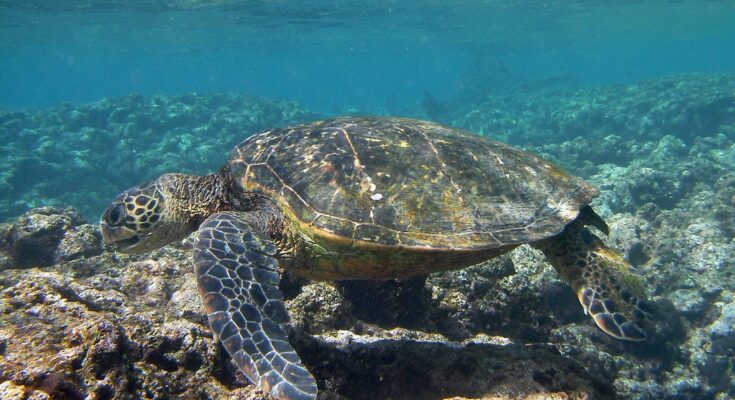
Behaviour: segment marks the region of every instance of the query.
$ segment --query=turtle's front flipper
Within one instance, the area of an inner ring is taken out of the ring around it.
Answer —
[[[645,326],[651,314],[642,286],[637,278],[630,270],[630,265],[621,255],[606,247],[600,239],[583,226],[590,221],[583,215],[566,227],[563,232],[551,238],[536,243],[537,247],[544,253],[549,261],[572,287],[575,291],[586,313],[592,317],[597,326],[610,335],[619,339],[638,341],[647,339]]]
[[[282,326],[289,321],[282,294],[278,288],[279,276],[275,256],[277,247],[259,231],[261,218],[255,213],[224,212],[212,215],[201,225],[196,237],[194,247],[194,260],[199,290],[207,312],[210,326],[239,368],[254,383],[280,400],[312,400],[316,398],[317,388],[315,380],[302,364],[299,357],[289,343],[287,335]]]

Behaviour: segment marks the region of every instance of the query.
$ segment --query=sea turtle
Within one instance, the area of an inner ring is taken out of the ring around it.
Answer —
[[[588,205],[598,192],[593,186],[540,158],[506,144],[430,122],[409,119],[348,116],[254,134],[232,150],[229,161],[217,172],[204,176],[165,174],[153,181],[126,190],[111,203],[100,220],[104,240],[126,254],[148,251],[196,233],[193,248],[194,268],[211,329],[238,366],[251,381],[280,400],[315,400],[318,386],[288,341],[284,325],[290,320],[278,287],[281,269],[315,280],[390,279],[466,267],[503,254],[526,242],[541,250],[563,279],[571,285],[583,307],[601,329],[616,338],[636,341],[645,339],[649,314],[640,285],[629,271],[629,264],[584,226],[592,225],[607,233],[607,225]]]

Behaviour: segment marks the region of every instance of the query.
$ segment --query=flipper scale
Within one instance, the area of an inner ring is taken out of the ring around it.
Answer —
[[[258,231],[251,222],[252,214],[238,212],[225,212],[212,215],[201,225],[194,243],[194,262],[200,291],[212,330],[219,338],[239,369],[253,382],[280,400],[315,400],[318,388],[313,377],[303,365],[288,341],[288,337],[282,325],[289,321],[282,294],[278,288],[279,276],[277,271],[278,261],[274,258],[277,248]]]

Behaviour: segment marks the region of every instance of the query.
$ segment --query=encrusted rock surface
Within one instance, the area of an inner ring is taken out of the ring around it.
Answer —
[[[188,248],[169,247],[156,252],[152,257],[133,257],[106,253],[89,258],[60,262],[48,268],[10,269],[0,272],[0,378],[5,398],[101,398],[114,399],[131,398],[265,398],[231,364],[223,349],[212,340],[194,283]],[[455,396],[511,398],[542,393],[598,398],[615,398],[611,383],[560,354],[554,346],[543,344],[527,345],[504,338],[477,334],[457,343],[438,333],[383,327],[357,319],[343,288],[327,283],[292,282],[290,292],[299,293],[288,301],[295,329],[292,341],[325,390],[321,398],[371,399],[375,398],[436,399]],[[470,318],[460,313],[439,313],[437,318]],[[403,308],[402,315],[408,315],[412,305],[395,304],[394,309]],[[420,280],[423,292],[433,287]],[[427,293],[426,302],[439,302]],[[371,288],[381,293],[380,283]]]
[[[181,314],[182,307],[171,307],[173,293],[186,298],[185,291],[196,291],[189,284],[184,252],[173,250],[153,260],[120,259],[115,254],[107,253],[88,259],[62,263],[46,269],[6,270],[0,277],[0,341],[3,345],[0,354],[0,377],[7,385],[21,387],[33,398],[151,398],[162,399],[178,396],[193,398],[222,398],[239,393],[249,395],[252,390],[241,375],[227,362],[222,350],[212,342],[211,334],[205,325],[199,308],[192,314]]]
[[[102,252],[102,242],[100,233],[92,226],[85,224],[84,220],[77,212],[70,208],[64,209],[49,207],[44,207],[31,210],[9,224],[0,224],[0,268],[21,268],[39,266],[49,266],[59,262],[97,255]]]

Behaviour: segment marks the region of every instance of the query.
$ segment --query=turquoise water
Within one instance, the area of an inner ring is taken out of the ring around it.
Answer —
[[[735,1],[696,0],[335,1],[153,0],[0,0],[0,398],[123,398],[261,398],[213,340],[191,275],[191,238],[143,255],[124,255],[103,244],[99,215],[113,220],[130,211],[108,205],[122,190],[171,172],[206,174],[221,168],[234,146],[257,132],[340,115],[374,114],[423,118],[506,142],[549,160],[601,190],[590,205],[609,227],[587,214],[602,243],[627,261],[656,309],[648,341],[624,343],[604,334],[581,308],[573,290],[538,251],[524,245],[495,260],[463,270],[388,282],[316,283],[287,276],[280,281],[297,334],[290,339],[321,390],[354,399],[437,399],[550,393],[578,398],[665,399],[735,399]],[[506,183],[486,198],[492,209],[536,207]],[[529,165],[492,155],[523,184],[534,186],[540,165]],[[406,188],[443,188],[428,184],[417,159],[417,171],[407,171]],[[458,167],[455,181],[477,192],[476,181]],[[477,205],[452,202],[449,189],[441,197],[451,209]],[[359,187],[372,192],[376,186],[369,175]],[[603,259],[622,264],[612,253],[597,249]],[[551,195],[541,198],[549,208],[562,203]],[[429,159],[443,159],[432,144]],[[320,165],[322,171],[337,171],[330,162]],[[587,247],[598,243],[581,233]],[[317,151],[303,160],[319,161]],[[349,142],[356,166],[358,151]],[[388,201],[376,192],[369,199]],[[306,175],[297,188],[312,182]]]
[[[735,63],[735,5],[730,1],[430,1],[153,1],[30,1],[0,1],[0,106],[11,108],[48,106],[62,101],[81,102],[136,92],[147,95],[229,91],[297,101],[313,111],[335,115],[350,110],[399,114],[428,93],[437,98],[452,98],[468,88],[502,89],[509,81],[544,78],[567,73],[582,85],[629,82],[675,73],[734,71]]]

